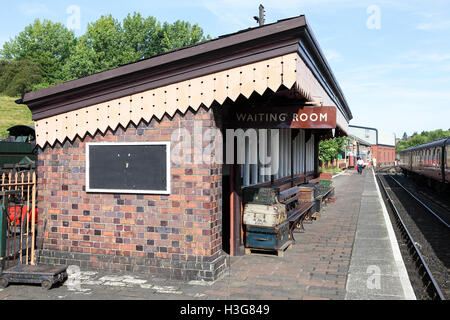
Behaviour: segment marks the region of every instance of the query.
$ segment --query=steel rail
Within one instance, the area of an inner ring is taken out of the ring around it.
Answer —
[[[396,183],[412,197],[418,202],[432,214],[442,223],[448,228],[450,228],[450,224],[449,224],[445,221],[428,206],[422,201],[416,197],[413,193],[406,189],[401,183],[397,181],[394,177],[390,176]]]
[[[401,217],[399,212],[392,199],[389,195],[383,182],[379,176],[377,175],[378,180],[395,215],[397,220],[397,225],[401,228],[402,234],[414,249],[412,256],[414,260],[415,254],[418,258],[415,259],[417,265],[418,261],[422,265],[418,268],[419,272],[422,266],[425,270],[424,274],[421,275],[424,282],[424,277],[428,277],[428,284],[426,284],[426,288],[428,291],[430,283],[432,284],[432,288],[434,292],[434,299],[439,300],[446,300],[439,286],[431,272],[425,260],[415,242],[412,236]]]

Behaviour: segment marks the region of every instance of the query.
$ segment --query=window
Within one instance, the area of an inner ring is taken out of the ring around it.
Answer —
[[[100,193],[120,193],[143,194],[170,194],[170,142],[157,142],[153,143],[86,143],[86,191]]]
[[[273,154],[276,149],[272,151],[272,138],[275,138],[273,130],[256,130],[256,135],[255,137],[250,135],[245,137],[245,163],[241,165],[241,171],[242,185],[247,186],[259,184],[270,181],[271,175],[265,172],[266,163],[260,158],[263,153],[269,157],[272,163],[268,165],[275,165],[276,159],[274,159]],[[250,138],[254,139],[256,137],[256,146],[251,146]],[[265,140],[267,143],[260,143]],[[256,155],[251,153],[256,151]]]
[[[293,170],[294,175],[304,173],[305,169],[305,149],[306,151],[306,168],[307,172],[314,171],[314,136],[311,136],[305,147],[305,142],[306,134],[305,130],[299,130],[297,135],[297,130],[285,129],[278,130],[279,136],[278,153],[272,155],[272,148],[271,144],[272,138],[272,130],[267,130],[267,147],[263,143],[262,147],[267,149],[262,151],[260,142],[262,130],[258,130],[258,149],[257,164],[251,164],[251,148],[249,138],[245,138],[245,164],[241,164],[241,171],[242,185],[245,186],[257,185],[271,180],[271,175],[264,175],[262,169],[263,165],[260,158],[261,152],[265,152],[271,159],[272,163],[278,160],[278,171],[274,175],[274,179],[280,179],[290,177]]]

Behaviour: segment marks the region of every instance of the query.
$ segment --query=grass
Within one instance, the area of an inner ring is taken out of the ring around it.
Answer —
[[[15,98],[4,96],[0,96],[0,139],[8,137],[7,129],[13,126],[17,125],[21,125],[34,126],[34,122],[32,120],[32,116],[30,111],[26,105],[18,105],[14,102],[18,98]]]
[[[324,172],[325,173],[329,173],[334,174],[342,172],[343,171],[339,168],[335,167],[334,168],[330,166],[329,167],[323,168],[320,167],[319,170],[320,173]]]

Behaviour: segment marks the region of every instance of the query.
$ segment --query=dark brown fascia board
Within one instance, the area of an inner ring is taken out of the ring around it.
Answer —
[[[214,51],[220,50],[240,44],[295,29],[305,26],[306,21],[303,15],[295,18],[285,20],[272,24],[233,34],[225,37],[221,37],[201,44],[160,55],[144,60],[129,64],[110,70],[91,75],[86,77],[64,83],[48,88],[25,94],[22,100],[25,104],[41,98],[71,90],[84,86],[90,85],[94,83],[105,81],[137,72],[145,69],[149,69],[166,64],[175,62]]]

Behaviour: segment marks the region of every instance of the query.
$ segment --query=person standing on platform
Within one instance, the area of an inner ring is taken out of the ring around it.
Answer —
[[[373,161],[373,167],[375,171],[376,168],[376,159],[374,156]]]
[[[364,162],[361,158],[358,157],[357,164],[358,174],[362,174],[363,170]]]

